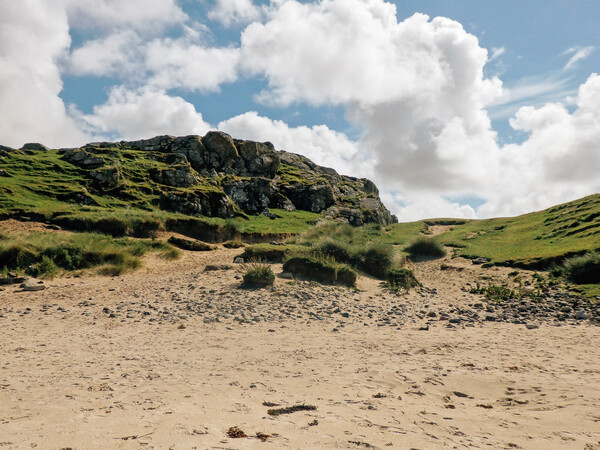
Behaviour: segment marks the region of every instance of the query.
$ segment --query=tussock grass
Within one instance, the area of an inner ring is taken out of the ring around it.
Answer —
[[[393,269],[387,272],[386,277],[386,282],[385,286],[390,290],[394,291],[405,290],[407,291],[413,288],[420,286],[420,284],[413,272],[411,270],[404,268],[399,269]]]
[[[101,267],[101,272],[112,275],[124,273],[138,268],[141,264],[140,257],[148,252],[157,252],[165,258],[173,259],[179,257],[179,252],[169,245],[159,241],[135,240],[128,238],[115,239],[101,234],[87,233],[68,235],[52,233],[31,233],[22,234],[0,241],[0,271],[12,270],[36,277],[52,277],[61,272],[70,272],[97,267]]]
[[[410,256],[414,260],[436,258],[440,258],[446,255],[446,252],[443,246],[433,238],[421,237],[412,242],[409,246],[404,249]]]
[[[269,265],[261,261],[253,261],[246,265],[243,277],[243,287],[265,287],[273,285],[275,280],[275,275]]]

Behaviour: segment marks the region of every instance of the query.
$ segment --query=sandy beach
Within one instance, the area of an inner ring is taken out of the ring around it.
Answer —
[[[25,292],[17,286],[3,286],[0,294],[0,448],[92,449],[97,448],[215,449],[260,448],[390,448],[411,449],[451,448],[600,449],[600,328],[588,320],[529,319],[516,323],[488,318],[480,296],[468,292],[468,287],[480,279],[502,279],[510,268],[485,269],[458,258],[412,264],[423,288],[399,295],[383,291],[379,281],[361,277],[358,290],[279,278],[272,289],[248,290],[240,288],[240,274],[232,260],[240,251],[221,248],[213,252],[186,252],[175,262],[149,256],[141,270],[115,278],[90,275],[49,280],[44,291]],[[268,412],[301,404],[299,410],[274,416]]]

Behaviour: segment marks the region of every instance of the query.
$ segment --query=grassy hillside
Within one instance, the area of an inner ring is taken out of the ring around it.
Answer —
[[[545,268],[556,262],[560,262],[566,257],[589,251],[600,249],[600,193],[542,211],[511,218],[502,218],[468,221],[463,224],[454,226],[452,230],[441,235],[439,239],[442,243],[456,247],[458,255],[470,258],[477,257],[485,257],[496,264],[521,266],[533,268]]]
[[[151,180],[149,170],[167,168],[166,164],[152,159],[148,153],[126,148],[99,148],[107,163],[105,170],[115,169],[119,174],[119,181],[112,190],[99,192],[91,187],[85,170],[65,161],[58,150],[0,152],[0,217],[29,218],[59,225],[79,231],[98,231],[119,236],[130,235],[144,237],[159,229],[169,228],[169,224],[196,222],[201,229],[211,229],[213,237],[226,228],[231,233],[261,234],[276,233],[289,234],[300,233],[316,222],[321,215],[305,211],[288,211],[273,209],[275,220],[264,216],[248,216],[240,212],[236,217],[228,219],[188,216],[159,209],[159,197],[166,188]],[[205,179],[205,183],[186,188],[167,187],[171,191],[217,192],[221,189],[215,181]]]

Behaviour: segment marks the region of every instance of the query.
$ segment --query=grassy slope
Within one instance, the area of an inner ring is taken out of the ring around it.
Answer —
[[[473,221],[468,221],[462,225],[457,225],[450,231],[440,236],[440,242],[458,247],[457,254],[467,257],[485,257],[498,264],[519,265],[535,267],[544,267],[565,257],[587,251],[600,249],[600,193],[542,211],[511,218],[502,218]]]
[[[107,164],[99,170],[116,167],[123,176],[114,191],[100,194],[89,188],[89,180],[85,171],[61,159],[61,154],[55,150],[44,152],[30,152],[14,151],[7,155],[0,155],[0,169],[5,170],[8,176],[0,176],[0,214],[7,216],[32,216],[50,222],[56,222],[61,218],[71,219],[75,218],[91,222],[109,218],[127,225],[140,220],[156,221],[163,225],[169,219],[184,219],[189,217],[183,215],[160,210],[157,205],[162,190],[183,192],[188,191],[210,192],[221,190],[217,181],[205,178],[200,185],[187,188],[178,188],[161,186],[150,179],[148,172],[151,168],[165,169],[167,165],[150,158],[151,153],[116,147],[108,149],[96,149],[95,153],[101,153]],[[242,214],[235,218],[227,219],[202,217],[197,220],[210,225],[235,228],[242,233],[279,233],[290,234],[302,232],[317,221],[320,215],[304,211],[271,210],[279,217],[273,220],[263,216],[246,216]],[[92,199],[98,205],[92,206],[81,205],[72,199],[79,194]]]

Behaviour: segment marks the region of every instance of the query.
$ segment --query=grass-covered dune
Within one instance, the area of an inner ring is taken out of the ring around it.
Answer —
[[[484,257],[498,265],[506,265],[538,269],[548,268],[553,264],[562,262],[566,258],[590,251],[600,250],[600,194],[596,194],[541,211],[515,217],[466,221],[462,224],[454,225],[453,229],[441,235],[439,239],[443,244],[456,247],[456,253],[467,258]]]

